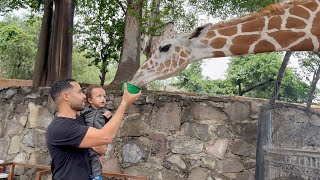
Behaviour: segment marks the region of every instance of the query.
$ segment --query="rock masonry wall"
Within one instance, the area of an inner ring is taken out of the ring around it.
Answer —
[[[254,180],[254,174],[258,116],[260,107],[268,101],[253,99],[242,99],[234,97],[200,95],[183,93],[183,94],[163,92],[146,92],[139,100],[127,110],[122,126],[112,144],[108,145],[108,152],[104,159],[104,171],[137,175],[144,175],[154,180],[207,180],[211,179],[222,180],[228,179],[247,180]],[[17,88],[0,88],[0,160],[50,165],[50,158],[46,146],[46,129],[54,116],[55,106],[49,95],[49,88],[34,89],[30,87],[21,87]],[[113,113],[121,102],[121,92],[113,92],[107,94],[108,101],[107,106]],[[34,174],[34,170],[30,169],[16,168],[16,179],[30,179]]]

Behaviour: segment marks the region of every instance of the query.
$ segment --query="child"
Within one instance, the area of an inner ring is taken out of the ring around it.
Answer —
[[[94,127],[99,129],[103,127],[109,120],[111,117],[111,112],[105,108],[106,100],[106,93],[102,86],[92,86],[87,89],[86,97],[89,104],[89,106],[82,112],[85,118],[85,121],[88,127],[89,126]],[[92,173],[91,178],[93,180],[102,180],[102,166],[100,162],[99,157],[100,157],[98,153],[91,149],[89,149],[89,153],[91,164]]]

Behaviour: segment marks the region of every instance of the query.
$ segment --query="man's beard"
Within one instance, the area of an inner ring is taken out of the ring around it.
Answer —
[[[81,111],[85,109],[85,104],[83,103],[79,104],[81,103],[78,104],[72,103],[70,104],[71,106],[71,108],[77,111]]]

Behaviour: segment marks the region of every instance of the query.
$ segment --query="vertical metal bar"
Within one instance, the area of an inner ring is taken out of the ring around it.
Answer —
[[[267,149],[272,147],[272,143],[271,134],[272,130],[271,129],[271,111],[266,107],[262,107],[260,112],[258,124],[257,139],[256,160],[256,174],[255,179],[258,180],[269,180],[269,174],[268,165],[265,160],[266,151]]]

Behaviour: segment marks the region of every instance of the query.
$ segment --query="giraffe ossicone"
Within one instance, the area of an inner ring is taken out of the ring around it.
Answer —
[[[173,76],[187,67],[187,65],[195,61],[207,58],[221,57],[268,52],[285,51],[309,51],[320,52],[320,0],[294,0],[284,3],[280,3],[269,6],[261,11],[225,23],[207,24],[199,27],[190,33],[179,34],[175,37],[163,40],[153,54],[138,70],[130,82],[141,87],[154,80],[159,79],[165,79]]]

